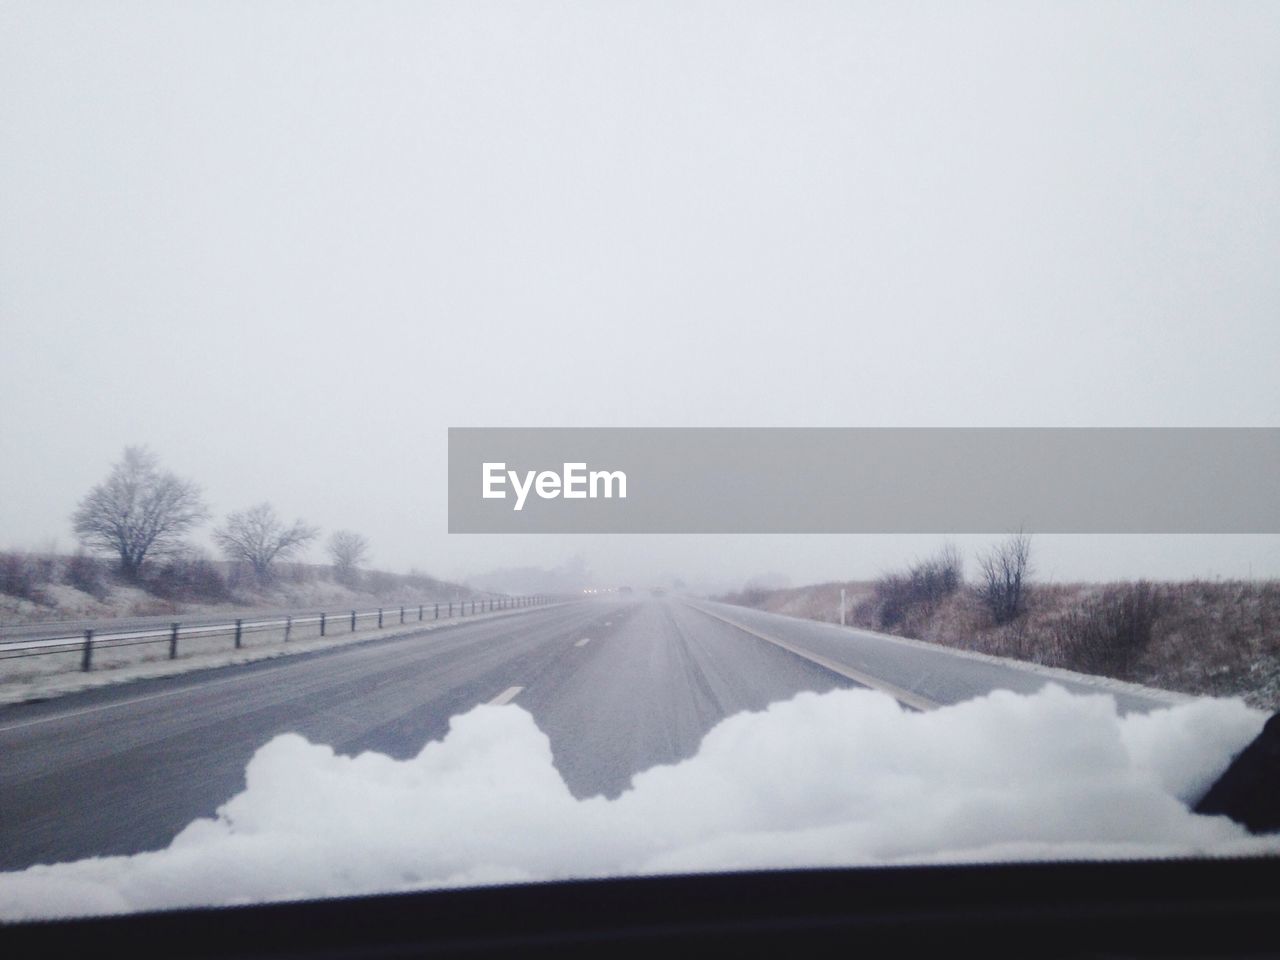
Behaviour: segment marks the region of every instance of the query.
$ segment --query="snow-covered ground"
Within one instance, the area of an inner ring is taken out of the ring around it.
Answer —
[[[1226,818],[1195,815],[1191,805],[1260,729],[1267,716],[1237,700],[1202,699],[1146,714],[1119,715],[1110,695],[1078,696],[1053,685],[1030,697],[1002,692],[922,714],[908,711],[886,695],[865,689],[803,694],[759,712],[728,717],[708,733],[694,758],[639,773],[621,797],[575,799],[553,765],[549,740],[520,706],[480,706],[452,720],[448,735],[405,762],[372,752],[349,758],[290,733],[263,745],[247,767],[247,789],[220,807],[216,819],[197,819],[163,851],[38,867],[0,876],[0,915],[7,918],[63,916],[546,879],[753,868],[1072,858],[1133,858],[1280,853],[1280,836],[1253,837]]]

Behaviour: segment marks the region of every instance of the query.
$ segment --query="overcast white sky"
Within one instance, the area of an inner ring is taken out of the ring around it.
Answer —
[[[0,546],[72,545],[68,514],[128,443],[150,443],[168,467],[200,481],[218,515],[268,498],[287,514],[368,534],[379,566],[459,576],[512,564],[554,565],[578,553],[605,579],[742,577],[774,569],[798,581],[870,574],[930,548],[929,537],[451,537],[444,531],[447,426],[1280,425],[1280,4],[1248,3],[376,2],[0,3]],[[1055,578],[1280,574],[1280,537],[1045,538],[1040,568]]]

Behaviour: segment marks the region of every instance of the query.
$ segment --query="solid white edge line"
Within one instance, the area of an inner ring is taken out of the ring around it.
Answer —
[[[1067,683],[1075,683],[1095,689],[1101,693],[1120,693],[1159,702],[1166,706],[1172,706],[1197,700],[1196,695],[1138,684],[1100,675],[1088,674],[1059,667],[1053,667],[1030,661],[980,652],[882,632],[863,627],[838,627],[832,623],[796,616],[758,611],[808,625],[848,631],[850,635],[865,634],[878,640],[923,650],[933,653],[989,664]],[[704,609],[697,604],[688,603],[699,609]]]
[[[767,635],[698,605],[688,604],[694,609],[755,637],[775,645],[793,654],[864,686],[886,693],[905,706],[922,711],[937,709],[941,704],[920,695],[796,646],[786,641]]]

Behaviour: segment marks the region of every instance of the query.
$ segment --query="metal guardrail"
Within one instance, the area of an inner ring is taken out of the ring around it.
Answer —
[[[451,618],[458,616],[543,605],[550,599],[543,595],[515,597],[495,597],[467,600],[439,601],[362,611],[322,612],[254,619],[238,619],[183,627],[181,621],[174,621],[166,628],[106,632],[92,628],[73,634],[0,642],[0,661],[45,655],[81,652],[81,671],[91,671],[95,651],[152,643],[169,643],[168,659],[177,659],[180,640],[223,635],[233,637],[234,649],[241,649],[248,634],[283,630],[283,642],[288,642],[295,627],[318,625],[318,637],[355,633],[362,621],[376,620],[377,628],[383,628],[389,620],[398,625]]]

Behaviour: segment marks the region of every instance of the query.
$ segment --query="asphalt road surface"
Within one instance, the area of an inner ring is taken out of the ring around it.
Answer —
[[[417,635],[376,640],[342,649],[103,688],[44,702],[0,707],[0,869],[162,848],[193,819],[206,816],[244,787],[244,767],[256,749],[278,734],[292,731],[351,755],[368,749],[405,759],[445,733],[450,717],[485,702],[514,702],[529,710],[551,741],[556,765],[576,796],[618,795],[642,769],[692,756],[704,734],[722,718],[809,691],[879,682],[919,708],[962,700],[1000,687],[1030,692],[1049,680],[1041,674],[821,624],[714,604],[691,605],[675,598],[577,602]],[[1167,701],[1126,693],[1117,697],[1124,709],[1150,709]]]

